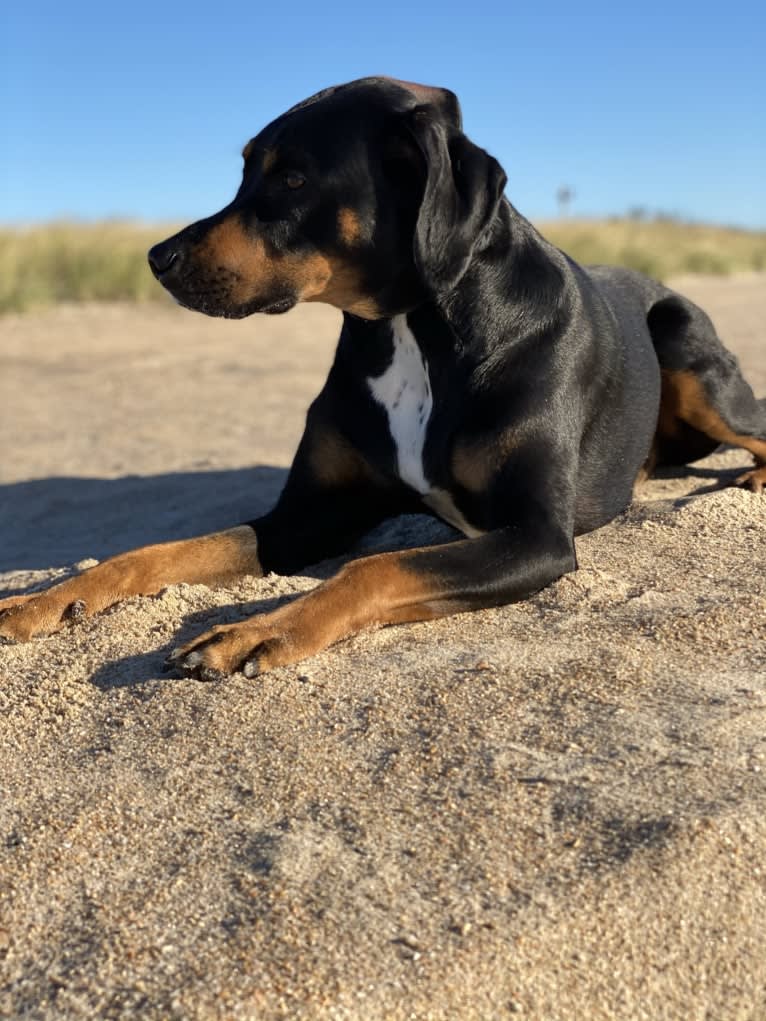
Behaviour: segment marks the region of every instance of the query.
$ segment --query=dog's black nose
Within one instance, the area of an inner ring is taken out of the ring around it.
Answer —
[[[174,244],[166,241],[153,246],[148,253],[148,262],[153,273],[158,279],[169,270],[178,257],[178,252]]]

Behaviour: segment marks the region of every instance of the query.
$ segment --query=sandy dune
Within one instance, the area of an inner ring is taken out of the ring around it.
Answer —
[[[332,568],[324,564],[302,577],[249,580],[225,591],[178,585],[153,599],[135,599],[66,633],[0,651],[0,1017],[462,1019],[760,1021],[766,1013],[766,500],[716,485],[750,462],[743,452],[728,451],[650,483],[625,517],[578,542],[581,570],[522,604],[432,623],[371,632],[254,683],[240,675],[215,686],[164,677],[160,665],[169,648],[215,621],[233,620],[309,587]],[[25,589],[122,548],[235,523],[268,507],[279,490],[310,399],[331,359],[337,318],[321,307],[231,324],[168,308],[73,307],[0,321],[0,422],[4,439],[0,482],[0,589]],[[709,310],[760,395],[766,393],[766,278],[756,275],[725,280],[689,279],[681,288]],[[384,548],[452,534],[427,518],[400,519],[371,537],[366,548]]]

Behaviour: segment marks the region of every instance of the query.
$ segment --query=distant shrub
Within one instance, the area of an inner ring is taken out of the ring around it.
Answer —
[[[542,233],[569,255],[583,264],[606,263],[626,266],[662,280],[679,273],[704,273],[719,274],[766,269],[766,232],[688,223],[666,214],[648,219],[638,217],[598,221],[576,220],[556,221],[539,224]]]
[[[33,228],[0,230],[0,312],[18,311],[68,301],[134,301],[167,300],[167,296],[152,276],[145,258],[150,245],[168,234],[167,228],[140,226],[128,223],[106,222],[94,224],[57,223]]]
[[[640,272],[651,277],[658,277],[662,275],[663,269],[662,260],[660,256],[642,248],[629,245],[619,250],[613,260],[617,264]]]
[[[688,253],[683,257],[683,270],[690,273],[702,273],[724,275],[730,273],[730,262],[723,256],[715,252],[704,250],[696,250]]]

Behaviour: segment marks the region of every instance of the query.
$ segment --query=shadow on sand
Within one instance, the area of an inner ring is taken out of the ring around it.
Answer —
[[[149,543],[185,538],[235,525],[263,514],[275,503],[286,479],[287,469],[260,465],[254,468],[214,471],[181,472],[149,477],[131,476],[113,479],[58,477],[0,485],[0,572],[68,566],[86,558],[102,558]]]

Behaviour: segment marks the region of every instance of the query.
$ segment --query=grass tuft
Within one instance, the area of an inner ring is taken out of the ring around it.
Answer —
[[[722,275],[744,271],[760,271],[766,267],[766,232],[688,223],[667,218],[648,220],[615,218],[601,221],[563,220],[538,224],[539,229],[550,240],[579,262],[586,264],[614,264],[627,266],[660,280],[684,273],[700,273]]]
[[[146,253],[150,246],[168,235],[173,229],[113,221],[91,224],[59,223],[20,229],[0,228],[0,312],[19,312],[63,302],[110,301],[143,302],[168,298],[147,268]]]

